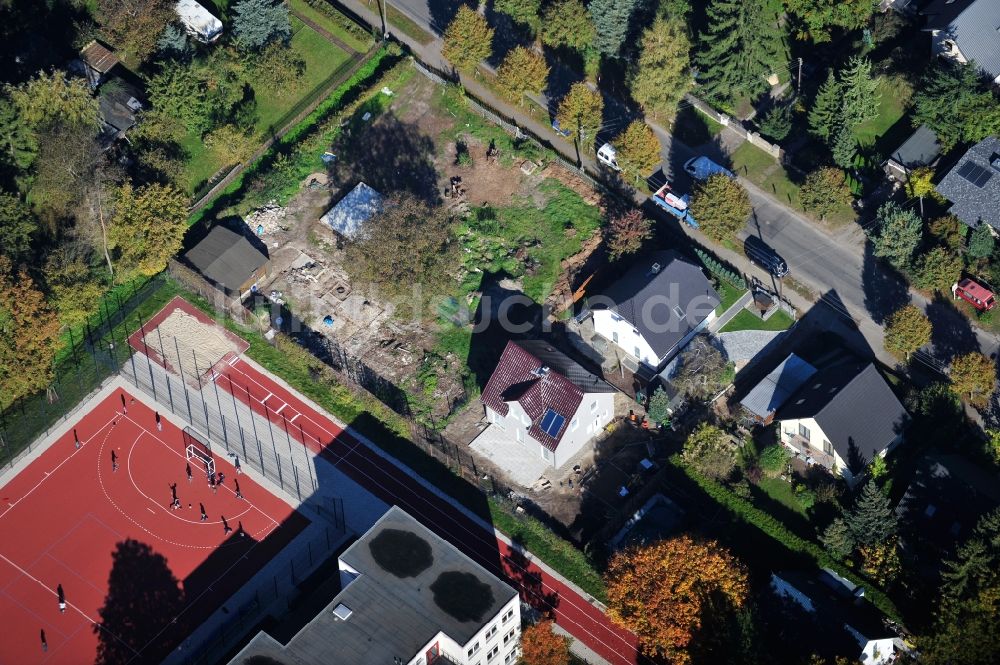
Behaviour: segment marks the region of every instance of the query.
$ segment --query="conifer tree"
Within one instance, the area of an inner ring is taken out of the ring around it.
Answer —
[[[857,544],[872,546],[884,543],[897,533],[898,527],[898,519],[892,508],[888,498],[877,486],[874,481],[869,481],[863,488],[852,510],[845,514],[845,520]]]
[[[629,86],[633,97],[648,115],[654,118],[672,118],[676,112],[677,105],[690,88],[691,82],[688,72],[690,65],[690,44],[685,25],[677,19],[658,17],[642,36],[639,56],[629,75]]]
[[[812,134],[825,141],[834,136],[840,121],[841,97],[841,87],[831,68],[826,80],[819,89],[813,103],[808,116],[810,130]]]
[[[611,57],[617,57],[628,36],[630,21],[638,5],[638,0],[592,0],[588,9],[596,31],[595,46],[601,54]]]
[[[465,72],[474,72],[478,64],[492,53],[492,43],[494,32],[482,15],[463,4],[445,31],[442,55],[460,71]]]
[[[851,128],[844,124],[836,134],[832,147],[832,154],[834,162],[842,168],[849,169],[852,167],[857,150],[857,141]]]
[[[767,76],[787,67],[786,48],[776,12],[772,11],[765,0],[711,0],[706,9],[707,28],[700,36],[701,45],[698,61],[702,69],[701,79],[706,95],[714,99],[731,100],[741,97],[755,98],[767,90]]]
[[[842,103],[842,109],[844,124],[852,128],[877,117],[879,113],[880,94],[878,90],[878,81],[872,76],[871,63],[868,59],[855,56],[850,59],[846,68],[840,75]]]

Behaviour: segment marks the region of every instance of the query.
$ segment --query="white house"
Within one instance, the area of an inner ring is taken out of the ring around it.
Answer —
[[[242,665],[247,662],[278,662],[305,665],[350,665],[371,664],[430,665],[443,662],[458,665],[514,665],[520,654],[520,600],[517,592],[403,511],[394,506],[338,558],[342,591],[284,646],[262,630],[229,664]]]
[[[771,575],[771,588],[777,595],[786,597],[814,617],[818,625],[814,635],[824,648],[833,651],[832,655],[847,656],[867,665],[888,665],[896,661],[899,655],[908,651],[901,638],[886,626],[886,617],[864,598],[864,590],[826,568],[815,572],[785,571]]]
[[[987,77],[1000,84],[1000,0],[933,0],[919,12],[927,18],[924,30],[931,35],[932,54],[964,64],[974,61]]]
[[[195,0],[179,0],[175,5],[175,11],[186,30],[193,38],[204,43],[211,43],[215,41],[223,34],[223,23],[206,8]]]
[[[808,375],[790,395],[783,395],[781,404],[776,406],[774,418],[779,424],[781,442],[795,454],[810,464],[817,464],[844,477],[852,485],[874,456],[884,456],[901,441],[908,414],[873,363],[847,359]]]
[[[505,439],[515,442],[531,456],[544,460],[547,466],[558,469],[577,453],[614,418],[614,388],[544,341],[534,340],[508,343],[491,377],[484,388],[481,398],[493,437],[502,432]]]
[[[662,251],[638,260],[619,280],[602,292],[588,296],[587,305],[592,313],[595,332],[619,347],[628,357],[658,372],[699,332],[709,325],[715,318],[720,299],[699,267],[683,259],[675,251]]]

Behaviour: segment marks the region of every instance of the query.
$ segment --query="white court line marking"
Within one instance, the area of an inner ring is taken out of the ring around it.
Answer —
[[[294,423],[296,419],[298,419],[302,414],[298,412],[289,420],[290,423]]]
[[[147,506],[147,510],[151,513],[155,515],[156,514],[155,511]]]
[[[287,401],[286,403],[283,403],[281,407],[274,411],[276,415],[281,413],[288,405]]]

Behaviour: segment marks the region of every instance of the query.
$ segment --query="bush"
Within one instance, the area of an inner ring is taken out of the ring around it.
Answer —
[[[793,490],[796,498],[803,510],[808,510],[813,507],[817,500],[816,494],[805,485],[803,484],[795,484]]]
[[[786,471],[788,463],[791,458],[791,454],[784,445],[779,443],[768,446],[762,450],[758,462],[761,469],[766,475],[773,478],[781,475]]]
[[[779,142],[785,139],[792,129],[792,119],[790,106],[785,105],[779,105],[772,108],[764,117],[761,123],[760,128],[761,132],[773,141]]]

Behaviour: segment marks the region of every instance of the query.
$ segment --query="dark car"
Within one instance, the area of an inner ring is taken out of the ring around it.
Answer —
[[[762,267],[775,277],[780,278],[784,276],[788,273],[788,268],[786,263],[776,251],[762,240],[755,236],[749,236],[744,243],[744,250],[751,263]]]

